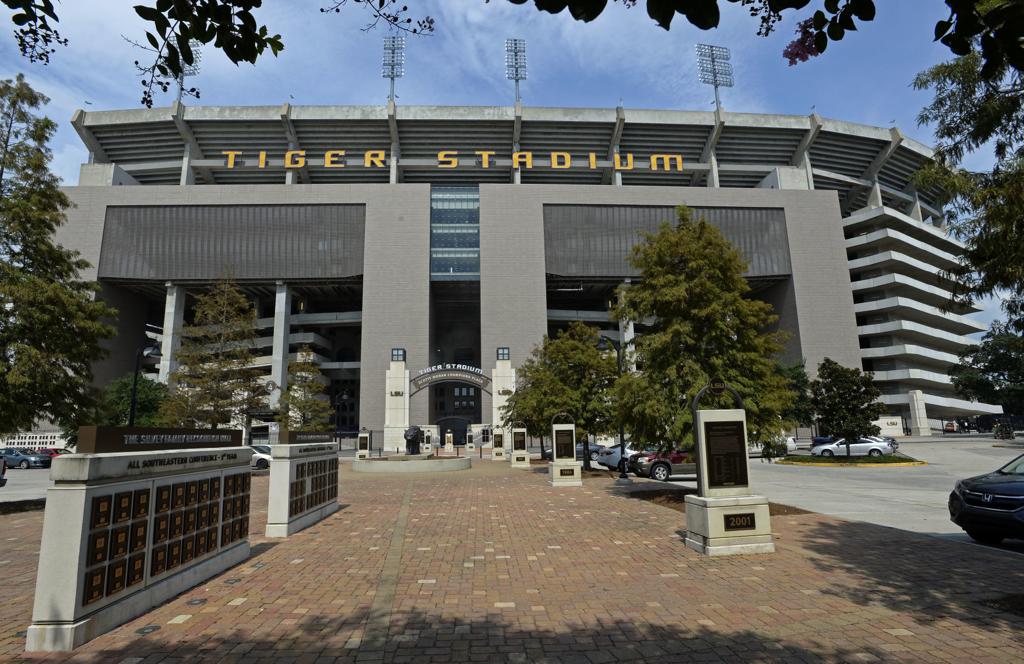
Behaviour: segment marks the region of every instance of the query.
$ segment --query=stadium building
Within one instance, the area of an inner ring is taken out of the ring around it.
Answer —
[[[288,359],[309,345],[329,385],[338,431],[368,429],[394,436],[410,423],[464,432],[470,425],[487,428],[512,384],[512,371],[547,334],[577,319],[600,326],[623,339],[634,334],[631,321],[610,321],[608,310],[616,288],[638,277],[625,260],[639,233],[674,217],[674,207],[685,203],[714,224],[745,254],[753,296],[772,303],[789,338],[785,360],[805,359],[811,370],[825,357],[874,372],[892,419],[919,434],[954,416],[1000,413],[1000,407],[966,401],[954,394],[947,369],[984,326],[970,318],[973,308],[944,312],[952,285],[942,273],[956,264],[962,245],[945,230],[934,192],[916,191],[910,178],[932,152],[901,132],[818,117],[653,110],[498,107],[383,106],[188,107],[75,113],[72,123],[91,154],[77,185],[66,190],[75,204],[57,239],[92,263],[104,299],[119,309],[118,335],[95,371],[101,383],[130,372],[148,329],[158,329],[163,356],[149,369],[167,381],[194,294],[215,280],[230,276],[254,300],[258,317],[259,363],[277,386],[286,384]]]

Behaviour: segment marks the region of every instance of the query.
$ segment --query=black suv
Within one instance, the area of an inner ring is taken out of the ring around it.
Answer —
[[[948,504],[951,520],[966,531],[973,540],[988,544],[997,544],[1006,538],[1024,538],[1024,454],[997,470],[988,474],[958,481],[950,495]]]

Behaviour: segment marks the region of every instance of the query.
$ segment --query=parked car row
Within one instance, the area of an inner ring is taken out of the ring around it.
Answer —
[[[52,462],[52,458],[58,455],[22,448],[2,448],[0,452],[4,462],[9,467],[22,469],[37,468],[49,468]]]

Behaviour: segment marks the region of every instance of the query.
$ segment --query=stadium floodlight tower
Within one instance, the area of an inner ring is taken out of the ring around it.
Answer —
[[[515,82],[515,100],[517,103],[521,101],[520,90],[520,81],[527,80],[527,67],[526,44],[525,39],[511,38],[506,40],[506,78]]]
[[[182,57],[181,62],[182,71],[177,80],[178,85],[177,102],[180,103],[183,95],[186,78],[198,76],[201,68],[202,53],[200,49],[202,42],[193,39],[189,41],[189,47],[192,53],[193,61],[191,65],[186,63]]]
[[[721,109],[719,87],[733,87],[734,83],[730,49],[724,47],[706,44],[696,44],[696,51],[698,58],[698,71],[700,83],[714,86],[716,111]]]
[[[388,99],[393,103],[395,96],[395,80],[404,76],[405,52],[405,36],[386,36],[384,39],[384,47],[382,65],[382,77],[390,79],[390,90]]]

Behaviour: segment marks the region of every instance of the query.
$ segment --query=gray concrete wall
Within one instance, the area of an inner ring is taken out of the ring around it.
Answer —
[[[95,279],[101,248],[106,207],[116,205],[195,205],[360,203],[366,205],[360,394],[360,421],[367,427],[379,428],[383,426],[384,378],[392,347],[405,347],[410,368],[427,366],[429,327],[429,186],[420,184],[384,185],[270,185],[99,187],[72,187],[64,189],[76,206],[68,211],[68,222],[57,231],[56,242],[80,252],[93,267],[83,272],[83,278]],[[121,334],[110,342],[110,355],[96,367],[97,379],[113,377],[129,364],[138,341],[129,328],[143,323],[125,316],[118,324]],[[414,396],[410,414],[413,421],[426,421],[427,392]],[[117,298],[113,306],[126,302],[124,291],[105,289],[103,297]]]
[[[546,296],[544,273],[543,205],[548,204],[599,205],[688,205],[696,207],[779,207],[785,211],[792,273],[789,283],[761,295],[779,306],[780,328],[791,334],[783,358],[790,362],[804,358],[811,374],[826,355],[846,366],[860,367],[852,297],[838,199],[833,191],[799,191],[764,189],[562,185],[508,185],[486,184],[481,185],[481,333],[482,367],[488,377],[495,363],[494,349],[500,345],[510,346],[513,366],[519,366],[546,332]],[[483,413],[489,413],[490,397],[484,394]]]

